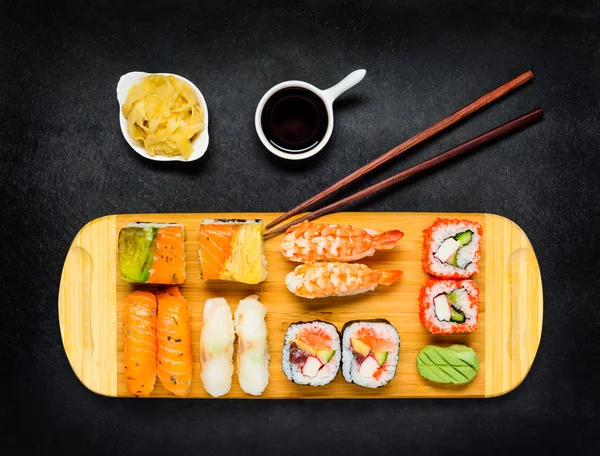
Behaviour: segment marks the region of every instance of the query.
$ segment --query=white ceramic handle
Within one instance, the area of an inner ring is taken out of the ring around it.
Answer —
[[[360,82],[364,77],[367,71],[363,69],[359,69],[351,73],[338,83],[330,88],[324,91],[323,92],[324,97],[331,103],[340,95]]]

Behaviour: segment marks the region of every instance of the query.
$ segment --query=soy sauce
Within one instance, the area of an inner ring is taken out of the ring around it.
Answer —
[[[262,112],[261,123],[263,131],[268,141],[277,148],[285,152],[294,153],[305,152],[315,147],[323,140],[328,128],[328,118],[326,106],[319,96],[304,88],[292,87],[283,89],[273,94],[266,103]]]

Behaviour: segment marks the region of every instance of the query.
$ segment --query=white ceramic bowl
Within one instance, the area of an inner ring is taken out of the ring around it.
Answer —
[[[332,134],[334,123],[334,117],[333,104],[337,97],[360,82],[366,74],[366,70],[360,69],[351,73],[334,86],[326,90],[319,89],[313,85],[303,81],[295,80],[281,82],[270,89],[263,95],[257,106],[255,113],[255,128],[260,140],[267,149],[276,156],[289,160],[302,160],[313,156],[322,150],[328,142]],[[271,96],[280,90],[289,87],[298,87],[308,90],[312,92],[323,101],[328,115],[328,126],[324,136],[318,145],[307,151],[299,153],[290,153],[283,151],[271,144],[264,133],[262,126],[262,116],[264,107]]]
[[[124,137],[130,146],[140,155],[148,159],[159,161],[175,161],[190,162],[198,159],[203,156],[207,149],[209,144],[208,125],[208,111],[204,97],[197,87],[190,81],[178,75],[167,73],[158,73],[130,72],[122,76],[119,80],[117,87],[117,97],[119,104],[119,108],[120,126]],[[122,111],[122,107],[127,98],[127,95],[131,87],[142,78],[150,74],[157,74],[165,76],[173,76],[188,84],[192,88],[198,99],[200,106],[204,112],[204,120],[205,128],[200,134],[196,136],[192,142],[193,151],[191,156],[187,160],[181,155],[172,157],[160,155],[150,156],[143,147],[127,133],[127,120]]]

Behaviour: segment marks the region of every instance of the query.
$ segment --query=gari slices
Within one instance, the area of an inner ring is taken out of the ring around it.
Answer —
[[[155,295],[147,291],[135,290],[127,297],[123,308],[124,342],[123,354],[125,378],[128,391],[132,394],[139,397],[147,397],[154,389],[156,374],[157,341],[156,336],[157,314],[157,304]]]
[[[162,385],[168,390],[177,396],[186,397],[191,384],[193,361],[192,356],[190,315],[188,302],[181,294],[177,286],[171,286],[157,291],[158,311],[157,325],[158,359],[157,372]]]
[[[233,372],[233,347],[235,336],[231,310],[226,300],[222,298],[213,298],[206,301],[203,314],[203,322],[200,340],[200,360],[202,368],[201,377],[204,389],[213,397],[218,397],[227,394],[230,390]]]
[[[235,313],[235,328],[238,338],[237,365],[239,382],[243,391],[249,394],[257,396],[261,395],[267,386],[269,379],[269,355],[267,341],[267,328],[265,320],[266,307],[258,301],[258,295],[252,295],[240,301]]]
[[[193,154],[193,147],[192,143],[205,128],[205,114],[192,87],[181,78],[171,75],[151,74],[142,78],[130,88],[122,108],[122,112],[127,121],[127,133],[142,146],[149,155],[182,156],[187,159]]]

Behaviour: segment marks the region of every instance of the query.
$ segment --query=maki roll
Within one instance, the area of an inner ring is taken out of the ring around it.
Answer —
[[[200,248],[198,253],[201,264],[201,278],[205,280],[217,280],[234,281],[249,284],[256,284],[265,280],[267,275],[263,241],[263,220],[220,219],[203,221],[200,226]]]
[[[425,328],[432,334],[446,334],[471,332],[476,331],[479,301],[479,291],[475,282],[471,280],[443,280],[431,279],[421,288],[420,299],[420,319]]]
[[[286,331],[282,354],[282,368],[284,373],[289,380],[297,384],[313,386],[322,386],[331,382],[336,376],[340,366],[341,356],[340,336],[336,327],[332,323],[317,320],[309,322],[299,322],[291,324]]]
[[[480,243],[482,235],[482,229],[479,223],[463,220],[438,219],[431,226],[424,230],[423,269],[429,274],[438,278],[453,279],[469,278],[479,272],[478,263],[480,259]]]
[[[184,283],[186,278],[185,238],[184,227],[180,224],[133,223],[120,230],[118,242],[118,261],[121,279],[127,282],[172,285]]]
[[[400,346],[400,340],[397,330],[386,319],[377,319],[375,320],[359,320],[346,323],[342,331],[342,345],[343,349],[342,372],[346,381],[368,388],[377,388],[385,385],[394,378],[398,361]]]

